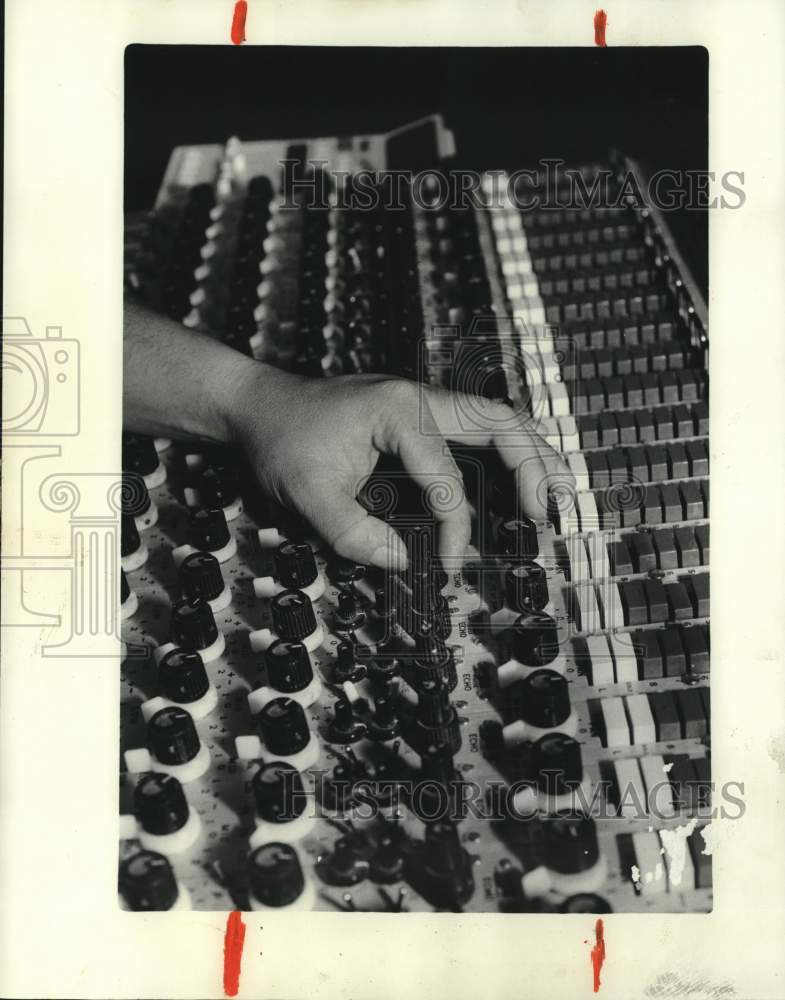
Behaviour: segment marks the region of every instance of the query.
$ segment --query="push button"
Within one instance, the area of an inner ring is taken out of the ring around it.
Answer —
[[[612,572],[613,576],[624,576],[631,575],[633,571],[632,560],[626,545],[623,541],[616,541],[609,544],[608,548]]]
[[[661,373],[659,380],[663,403],[679,403],[679,387],[676,373],[673,371],[665,371]]]
[[[644,581],[643,585],[648,607],[648,621],[651,623],[660,623],[668,620],[668,603],[665,588],[660,580],[651,579]]]
[[[703,738],[707,733],[707,721],[704,714],[700,696],[695,688],[687,688],[675,693],[675,698],[681,724],[682,735],[684,739]]]
[[[687,670],[687,661],[681,638],[682,629],[677,626],[670,624],[659,634],[663,654],[665,669],[665,676],[674,676],[681,677]]]
[[[654,429],[658,441],[666,441],[673,436],[673,412],[669,406],[660,406],[654,412]]]
[[[647,372],[641,375],[641,380],[644,396],[644,401],[645,405],[658,405],[661,401],[660,389],[657,377],[653,372]]]
[[[657,562],[659,570],[670,570],[678,568],[679,564],[677,551],[673,531],[666,529],[661,529],[650,533],[654,547],[657,554]]]
[[[610,748],[617,747],[625,747],[630,745],[630,733],[622,697],[601,699],[601,708],[605,731],[605,746]]]
[[[692,481],[680,483],[679,489],[681,494],[684,516],[686,520],[698,519],[704,517],[704,504],[700,489],[697,482]]]
[[[624,376],[624,385],[627,407],[632,408],[643,406],[644,397],[643,388],[639,374],[632,373]],[[632,361],[630,358],[630,370],[632,367]]]
[[[696,478],[709,475],[709,462],[707,449],[704,441],[697,440],[687,442],[686,446],[686,450],[689,463],[690,475]]]
[[[692,618],[692,603],[685,586],[680,582],[666,584],[665,590],[667,594],[668,603],[670,612],[669,617],[673,620],[680,620]]]
[[[591,414],[580,414],[577,419],[578,428],[580,436],[581,446],[582,450],[599,447],[599,428],[596,415]]]
[[[709,566],[710,545],[709,544],[709,524],[695,526],[694,535],[700,551],[700,560],[702,565]]]
[[[682,502],[677,485],[672,483],[666,483],[660,489],[663,506],[665,522],[670,523],[681,521],[683,518]]]
[[[650,479],[650,468],[646,449],[641,446],[638,446],[627,449],[627,459],[629,472],[632,479],[641,482],[648,482]]]
[[[644,494],[643,515],[646,524],[661,524],[663,519],[663,515],[661,503],[661,496],[658,487],[652,485],[647,487]]]
[[[608,486],[610,481],[610,475],[605,452],[588,453],[585,457],[587,467],[589,471],[591,485],[593,489],[601,489]]]
[[[652,482],[658,482],[669,478],[668,471],[668,455],[665,447],[661,445],[653,445],[646,448],[646,452],[649,466],[649,480]]]
[[[673,697],[670,691],[663,691],[649,694],[649,700],[656,727],[658,741],[666,742],[681,739],[681,726]]]
[[[639,631],[632,634],[638,657],[638,665],[640,676],[644,680],[663,677],[663,660],[658,638],[658,633],[654,630]]]
[[[655,434],[654,422],[652,412],[648,410],[639,410],[635,413],[638,432],[638,440],[641,442],[649,442],[654,440]]]
[[[693,415],[695,422],[697,434],[701,436],[709,435],[709,422],[708,405],[705,400],[700,400],[693,406]]]
[[[707,757],[693,759],[693,764],[696,776],[697,790],[698,808],[702,810],[711,808],[711,782],[710,763]]]
[[[628,626],[647,624],[647,606],[643,588],[639,581],[630,581],[619,584],[619,589],[626,622]]]
[[[695,889],[711,889],[712,885],[711,870],[711,854],[703,854],[703,849],[706,845],[700,830],[694,830],[687,839],[687,844],[690,850],[690,855],[695,872]]]
[[[624,406],[623,399],[618,405],[618,409],[616,413],[616,420],[619,430],[619,437],[621,444],[634,444],[637,440],[636,426],[634,416],[631,412],[620,409]]]
[[[673,407],[673,420],[677,437],[690,437],[694,432],[694,422],[690,408],[683,403]]]
[[[606,410],[599,415],[599,425],[601,445],[605,447],[619,444],[619,430],[614,415]],[[607,406],[607,403],[602,404]]]
[[[669,468],[669,478],[674,479],[682,479],[687,478],[690,474],[690,465],[686,448],[683,444],[674,441],[667,449]]]
[[[656,569],[656,558],[650,534],[646,532],[637,532],[630,536],[629,535],[636,572],[642,573],[646,573],[653,569]]]
[[[627,457],[624,449],[620,448],[615,448],[605,453],[606,460],[611,482],[620,482],[627,479]]]
[[[693,530],[688,527],[679,527],[674,530],[674,536],[679,555],[680,566],[683,568],[690,568],[700,565],[700,553]]]
[[[708,617],[710,613],[710,598],[709,593],[710,581],[708,573],[701,573],[690,577],[690,581],[692,592],[692,603],[695,616],[701,618]]]
[[[698,805],[697,786],[696,788],[697,779],[692,761],[685,753],[665,758],[667,763],[671,765],[667,773],[678,809],[694,812]]]
[[[710,668],[710,660],[709,651],[703,629],[697,626],[693,626],[682,630],[682,639],[687,656],[688,666],[691,673],[696,674],[708,673]]]

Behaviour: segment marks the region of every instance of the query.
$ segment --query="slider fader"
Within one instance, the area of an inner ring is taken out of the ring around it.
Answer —
[[[550,520],[529,522],[516,509],[512,477],[486,455],[455,451],[476,517],[471,553],[462,571],[440,566],[423,497],[393,469],[379,468],[360,499],[399,530],[409,549],[410,569],[396,577],[345,562],[297,524],[272,517],[240,456],[228,450],[126,436],[122,445],[127,504],[122,521],[121,617],[128,653],[122,665],[120,898],[129,910],[311,908],[328,910],[524,912],[701,912],[712,907],[712,871],[700,831],[711,816],[707,311],[664,221],[652,206],[520,210],[501,171],[483,178],[483,205],[427,204],[403,184],[403,209],[338,207],[334,176],[384,170],[411,150],[433,149],[433,168],[452,169],[453,138],[437,115],[392,135],[185,147],[174,150],[153,214],[127,229],[126,282],[149,305],[250,355],[315,377],[380,370],[525,406],[575,475],[576,491],[549,484]],[[633,161],[616,160],[614,176],[639,170]],[[308,185],[324,188],[326,202],[311,205]],[[578,167],[588,185],[600,167]]]

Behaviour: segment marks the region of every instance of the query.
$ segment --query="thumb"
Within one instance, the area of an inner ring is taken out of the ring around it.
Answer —
[[[407,568],[408,560],[406,547],[400,536],[388,525],[379,519],[370,515],[354,498],[348,495],[341,495],[322,500],[315,512],[309,512],[309,519],[317,531],[339,556],[364,565],[370,565],[393,572],[402,572]]]

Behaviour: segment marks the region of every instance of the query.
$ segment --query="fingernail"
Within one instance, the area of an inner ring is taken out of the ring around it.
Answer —
[[[408,565],[408,558],[405,546],[399,538],[387,544],[379,546],[374,552],[371,560],[372,564],[379,568],[394,572],[401,572],[405,571]]]

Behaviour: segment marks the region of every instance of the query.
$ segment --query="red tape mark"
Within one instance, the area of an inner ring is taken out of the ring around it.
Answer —
[[[606,47],[605,33],[607,24],[607,15],[604,10],[600,9],[595,12],[594,21],[595,45],[602,47]]]
[[[224,966],[223,985],[225,996],[234,997],[238,994],[242,954],[246,928],[240,911],[233,911],[228,916],[224,942]]]
[[[595,931],[596,942],[591,951],[591,960],[593,968],[593,989],[595,993],[599,991],[601,983],[600,974],[606,955],[604,935],[604,927],[603,920],[600,918],[596,920]]]
[[[245,40],[245,24],[247,12],[247,4],[246,0],[237,0],[234,9],[231,31],[231,41],[236,45],[242,44]]]

